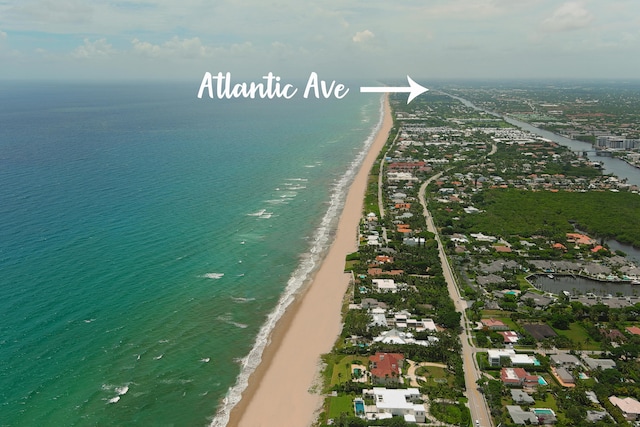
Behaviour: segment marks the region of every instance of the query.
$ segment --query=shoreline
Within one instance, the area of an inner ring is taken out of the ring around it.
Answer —
[[[279,320],[270,337],[270,341],[262,355],[262,360],[250,377],[240,400],[231,410],[227,427],[284,426],[298,427],[311,425],[322,408],[323,396],[313,389],[321,386],[321,355],[330,351],[340,333],[342,321],[341,308],[351,275],[344,272],[344,264],[346,255],[357,250],[357,228],[361,218],[368,177],[375,160],[386,142],[393,123],[388,99],[385,95],[384,102],[383,120],[374,140],[348,190],[333,240],[324,259],[306,287],[295,299]]]

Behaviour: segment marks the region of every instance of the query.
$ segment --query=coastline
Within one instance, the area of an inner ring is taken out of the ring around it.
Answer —
[[[295,299],[281,318],[271,335],[269,345],[265,348],[261,362],[251,376],[239,402],[231,411],[227,425],[231,427],[282,426],[298,427],[312,424],[323,402],[323,396],[313,390],[319,381],[320,355],[330,351],[341,329],[341,306],[350,278],[344,271],[345,256],[357,249],[357,227],[362,216],[363,201],[370,169],[386,141],[393,123],[388,99],[385,95],[382,124],[348,191],[333,241],[326,256],[303,293]]]

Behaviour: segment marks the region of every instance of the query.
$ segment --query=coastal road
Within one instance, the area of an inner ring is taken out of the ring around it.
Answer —
[[[459,336],[462,346],[463,367],[469,408],[474,425],[476,425],[475,420],[479,420],[480,427],[493,427],[489,409],[483,394],[479,391],[476,383],[482,374],[477,365],[475,356],[477,349],[472,345],[471,334],[472,327],[466,316],[467,303],[461,296],[455,281],[455,277],[451,268],[433,218],[427,208],[425,196],[425,189],[431,182],[439,178],[444,172],[440,172],[427,180],[421,186],[419,192],[419,200],[423,208],[423,212],[428,230],[433,233],[438,244],[440,258],[443,270],[443,274],[447,284],[449,293],[458,312],[462,313],[461,320],[462,331]]]

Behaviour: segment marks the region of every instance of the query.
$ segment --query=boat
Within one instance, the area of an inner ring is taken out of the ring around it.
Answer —
[[[637,279],[631,280],[630,284],[631,283],[633,285],[640,285],[640,280]]]
[[[554,275],[552,274],[547,274],[547,277],[551,279],[554,279]]]

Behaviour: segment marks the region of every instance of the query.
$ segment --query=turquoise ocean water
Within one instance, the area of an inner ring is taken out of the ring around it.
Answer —
[[[355,167],[381,120],[380,97],[351,94],[341,101],[279,100],[197,100],[195,85],[71,84],[0,83],[0,426],[58,425],[163,425],[190,426],[225,425],[227,410],[237,401],[249,372],[255,367],[269,331],[296,289],[307,279],[329,243],[341,201]]]

